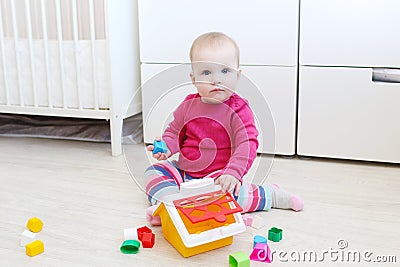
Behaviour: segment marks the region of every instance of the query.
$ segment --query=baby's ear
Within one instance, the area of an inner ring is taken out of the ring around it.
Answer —
[[[195,78],[193,72],[190,73],[190,78],[193,84],[195,84]]]
[[[243,70],[239,69],[237,71],[237,78],[239,79],[241,77],[242,71]]]

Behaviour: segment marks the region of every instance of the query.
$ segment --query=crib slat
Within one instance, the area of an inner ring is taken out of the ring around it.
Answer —
[[[41,0],[41,14],[42,22],[43,42],[44,51],[45,63],[45,69],[46,81],[47,91],[48,101],[48,105],[51,109],[53,107],[52,98],[52,91],[50,81],[50,75],[49,58],[48,43],[47,22],[46,8],[45,5],[44,0]]]
[[[95,111],[99,109],[98,98],[97,75],[96,57],[95,36],[95,25],[94,0],[89,0],[89,7],[90,27],[90,32],[91,46],[92,66],[93,94],[95,107]]]
[[[30,4],[30,0],[25,0],[25,4],[27,27],[28,39],[29,47],[30,63],[31,73],[32,89],[34,106],[37,107],[38,105],[37,100],[36,75],[34,57],[33,43],[32,32],[32,27],[30,9],[31,11]]]
[[[2,57],[2,61],[3,77],[5,92],[6,104],[10,106],[9,88],[7,75],[6,58],[5,52],[4,41],[3,21],[1,5],[0,6],[0,46]]]
[[[67,108],[66,94],[65,81],[64,64],[62,43],[63,41],[62,28],[61,19],[61,15],[60,0],[56,0],[56,11],[57,31],[58,45],[59,55],[60,73],[62,92],[63,104],[63,108]]]
[[[15,56],[17,68],[17,73],[18,85],[20,104],[22,106],[24,106],[23,89],[22,84],[22,80],[21,76],[22,74],[21,70],[20,57],[19,52],[20,54],[18,29],[16,17],[15,5],[14,1],[10,1],[11,3],[11,9],[12,25],[14,38]]]
[[[76,0],[71,0],[72,2],[72,11],[73,29],[74,49],[75,61],[76,81],[77,92],[78,98],[79,109],[82,109],[82,98],[80,84],[80,75],[79,54],[79,49],[78,37],[79,39],[78,32],[78,26],[77,9]]]

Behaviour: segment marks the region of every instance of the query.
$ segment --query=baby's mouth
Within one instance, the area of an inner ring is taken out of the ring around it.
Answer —
[[[210,91],[213,92],[217,92],[224,91],[224,90],[220,88],[216,88]]]

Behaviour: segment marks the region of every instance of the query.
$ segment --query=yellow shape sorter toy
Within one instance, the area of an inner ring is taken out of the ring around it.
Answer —
[[[161,220],[163,234],[167,241],[180,252],[183,257],[188,257],[218,248],[232,244],[234,235],[245,231],[246,229],[241,213],[242,209],[232,196],[228,193],[223,193],[220,189],[220,185],[214,185],[214,180],[211,178],[205,178],[186,182],[181,184],[179,193],[166,196],[154,212],[154,216],[160,216]]]

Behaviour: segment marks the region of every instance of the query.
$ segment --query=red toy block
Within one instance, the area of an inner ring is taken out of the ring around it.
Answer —
[[[142,235],[142,244],[143,248],[152,248],[154,246],[155,240],[155,235],[154,233],[150,233],[144,232]]]
[[[137,228],[138,239],[141,241],[142,241],[143,235],[145,233],[152,233],[152,230],[146,226],[142,226],[144,227]]]

